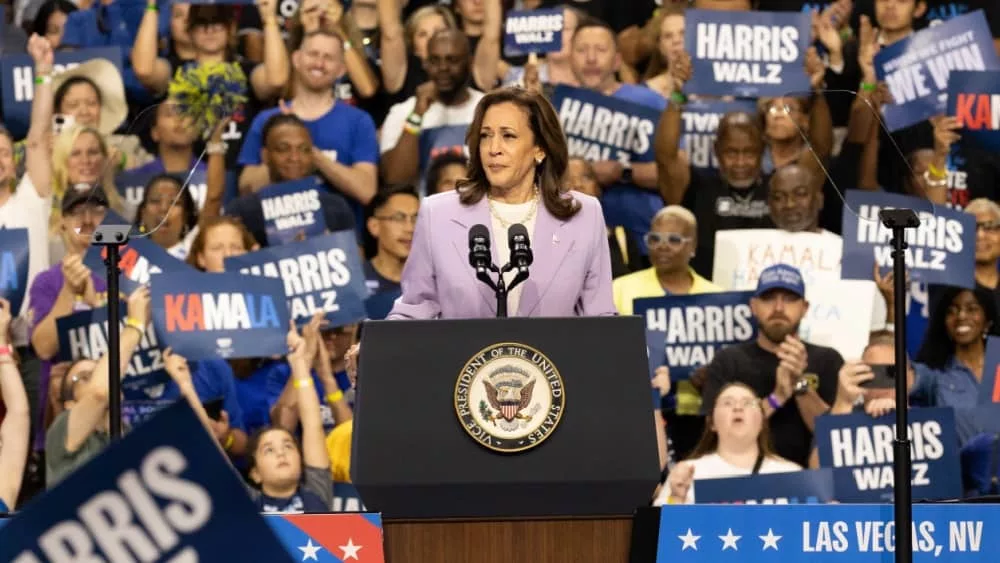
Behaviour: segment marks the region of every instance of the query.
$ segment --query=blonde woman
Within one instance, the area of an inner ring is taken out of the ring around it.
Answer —
[[[406,99],[415,93],[418,86],[428,81],[428,77],[423,67],[423,62],[427,56],[427,45],[431,37],[438,31],[446,29],[458,29],[453,13],[446,7],[441,5],[430,5],[419,8],[410,15],[404,28],[397,0],[376,0],[380,31],[381,77],[384,90],[390,95],[392,103]]]

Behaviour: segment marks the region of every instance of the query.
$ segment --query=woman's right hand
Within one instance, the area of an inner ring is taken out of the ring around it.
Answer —
[[[669,489],[670,498],[674,500],[676,504],[686,503],[689,491],[694,479],[694,465],[689,462],[680,462],[670,472],[667,481],[667,485]]]
[[[355,342],[346,353],[345,356],[346,371],[350,381],[352,388],[356,388],[357,378],[358,358],[360,354],[360,344]]]
[[[45,72],[51,71],[54,63],[54,54],[52,46],[48,39],[37,34],[32,34],[27,45],[27,52],[31,57],[35,64],[36,70],[41,70]]]

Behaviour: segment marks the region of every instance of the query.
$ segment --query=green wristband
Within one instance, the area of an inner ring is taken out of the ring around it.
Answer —
[[[861,90],[865,92],[873,92],[877,90],[877,85],[875,84],[863,82],[860,85]]]
[[[678,105],[682,105],[686,103],[687,99],[685,95],[679,92],[673,92],[670,96],[671,101]]]

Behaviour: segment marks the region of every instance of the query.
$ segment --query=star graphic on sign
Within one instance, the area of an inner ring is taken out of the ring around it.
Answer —
[[[726,535],[722,536],[718,536],[720,540],[722,540],[724,544],[722,550],[724,551],[730,548],[738,552],[737,541],[743,537],[741,536],[734,535],[732,530],[733,529],[729,528]]]
[[[764,542],[763,550],[766,550],[770,547],[777,551],[778,549],[778,542],[783,536],[773,534],[773,531],[770,527],[767,535],[762,535],[758,537]]]
[[[692,530],[689,528],[687,531],[686,535],[681,535],[677,537],[683,542],[682,551],[690,548],[697,551],[697,541],[702,537],[700,536],[693,535]]]
[[[320,546],[314,545],[311,538],[309,538],[306,546],[298,547],[303,553],[302,561],[311,560],[309,559],[318,561],[317,552],[324,548]]]
[[[341,558],[345,561],[351,559],[359,560],[358,551],[364,546],[353,544],[353,539],[349,538],[347,544],[342,546],[338,546],[341,551],[342,549],[344,556]]]

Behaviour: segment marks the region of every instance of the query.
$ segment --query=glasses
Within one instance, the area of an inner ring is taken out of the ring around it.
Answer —
[[[663,233],[651,231],[645,235],[645,241],[648,247],[657,246],[663,244],[674,247],[680,246],[691,241],[693,237],[689,237],[676,233]]]
[[[719,402],[717,406],[727,409],[733,409],[738,408],[749,409],[759,405],[759,399],[753,398],[744,398],[742,399],[725,399]]]
[[[407,215],[403,213],[396,213],[388,216],[376,216],[376,219],[387,221],[400,225],[408,223],[415,225],[416,224],[418,215],[415,214],[411,215]]]
[[[85,204],[79,204],[69,210],[66,214],[67,216],[78,219],[82,219],[88,216],[101,220],[102,220],[107,210],[105,206],[101,205]]]

